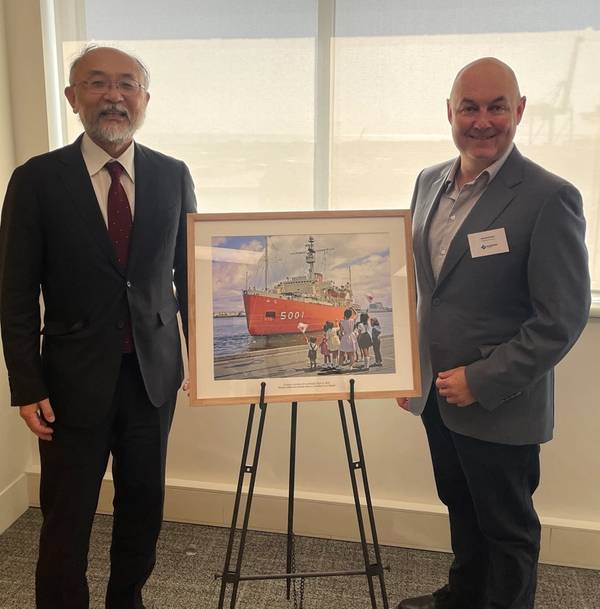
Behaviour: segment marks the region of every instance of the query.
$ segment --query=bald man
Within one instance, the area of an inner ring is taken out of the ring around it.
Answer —
[[[553,369],[574,344],[586,324],[590,303],[590,286],[584,237],[585,225],[580,194],[574,186],[523,157],[512,142],[526,105],[511,68],[494,58],[483,58],[469,64],[458,73],[447,101],[447,113],[459,158],[423,170],[416,181],[412,204],[422,382],[424,398],[398,401],[400,406],[422,416],[429,444],[438,495],[448,509],[454,558],[446,585],[432,594],[400,601],[399,609],[533,609],[541,527],[531,499],[539,481],[539,445],[551,439],[553,431]]]
[[[70,146],[33,158],[15,170],[7,189],[0,232],[0,285],[2,338],[11,391],[11,401],[39,442],[41,469],[40,501],[43,517],[36,577],[36,605],[38,609],[88,609],[89,595],[86,574],[90,530],[107,461],[111,454],[115,494],[110,576],[106,596],[106,609],[142,609],[142,587],[154,567],[156,543],[162,520],[167,439],[183,369],[177,310],[187,331],[186,214],[196,209],[191,177],[185,164],[133,142],[134,133],[142,125],[149,96],[149,75],[142,62],[114,48],[87,47],[73,63],[65,95],[86,131]],[[40,317],[40,290],[44,305],[43,330]]]

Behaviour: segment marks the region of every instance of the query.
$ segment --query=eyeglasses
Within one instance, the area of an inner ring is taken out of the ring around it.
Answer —
[[[90,92],[98,95],[107,93],[113,85],[124,96],[133,96],[139,93],[145,86],[135,80],[126,78],[115,81],[100,78],[96,78],[92,80],[82,80],[72,85],[75,86],[83,85]]]

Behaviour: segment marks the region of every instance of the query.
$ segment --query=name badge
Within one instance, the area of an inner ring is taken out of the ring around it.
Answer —
[[[508,244],[504,227],[492,230],[469,234],[468,239],[472,258],[475,258],[509,252]]]

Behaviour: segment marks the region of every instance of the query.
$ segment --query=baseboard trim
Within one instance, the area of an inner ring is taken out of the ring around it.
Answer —
[[[450,545],[447,515],[443,506],[391,501],[374,501],[374,508],[379,542],[384,545],[449,552]],[[223,527],[230,527],[235,489],[233,485],[197,482],[170,478],[167,482],[164,520]],[[544,563],[600,570],[600,522],[578,521],[542,516],[542,545],[540,561]],[[351,497],[318,493],[296,492],[294,514],[295,532],[300,535],[354,541],[359,539],[354,505]],[[272,532],[285,532],[287,528],[287,494],[279,489],[256,488],[249,525],[251,529]],[[112,513],[112,482],[108,474],[103,482],[98,507],[98,513]],[[27,477],[30,505],[38,506],[39,472],[28,472]]]
[[[30,504],[28,489],[28,478],[27,474],[22,474],[0,492],[0,535],[16,520],[26,511]]]

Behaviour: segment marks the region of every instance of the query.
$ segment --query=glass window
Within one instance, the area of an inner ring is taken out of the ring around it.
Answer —
[[[140,56],[151,70],[151,98],[139,141],[185,160],[192,170],[201,210],[222,212],[282,210],[408,208],[415,179],[420,169],[456,156],[446,117],[445,102],[456,70],[475,58],[492,54],[513,66],[528,104],[515,143],[525,155],[572,182],[582,191],[588,225],[587,238],[594,291],[600,292],[600,79],[595,77],[600,57],[600,4],[595,0],[532,0],[528,3],[464,0],[459,3],[429,0],[178,0],[162,3],[139,0],[54,0],[60,77],[63,81],[71,59],[86,41],[113,43]],[[72,141],[81,130],[78,120],[63,104],[64,141]]]
[[[86,0],[77,23],[73,23],[75,11],[65,9],[74,2],[61,2],[56,12],[62,25],[60,48],[62,59],[62,78],[67,80],[69,64],[87,41],[112,44],[137,55],[148,66],[151,75],[150,100],[145,124],[136,138],[144,144],[186,161],[194,178],[200,211],[241,211],[311,209],[313,194],[315,15],[315,0],[284,2],[276,0],[171,0],[167,3],[151,3],[140,0]],[[66,111],[66,141],[73,141],[82,130],[76,115]]]
[[[516,72],[522,92],[528,99],[524,117],[517,133],[516,144],[524,155],[574,183],[582,192],[588,225],[587,238],[594,291],[600,289],[600,78],[595,77],[600,59],[600,5],[596,0],[576,0],[567,4],[561,0],[535,0],[525,4],[516,0],[502,3],[474,0],[450,3],[439,0],[337,0],[335,18],[331,193],[330,208],[408,208],[415,179],[421,169],[456,156],[444,105],[456,73],[462,66],[479,57],[495,56],[510,64]]]

